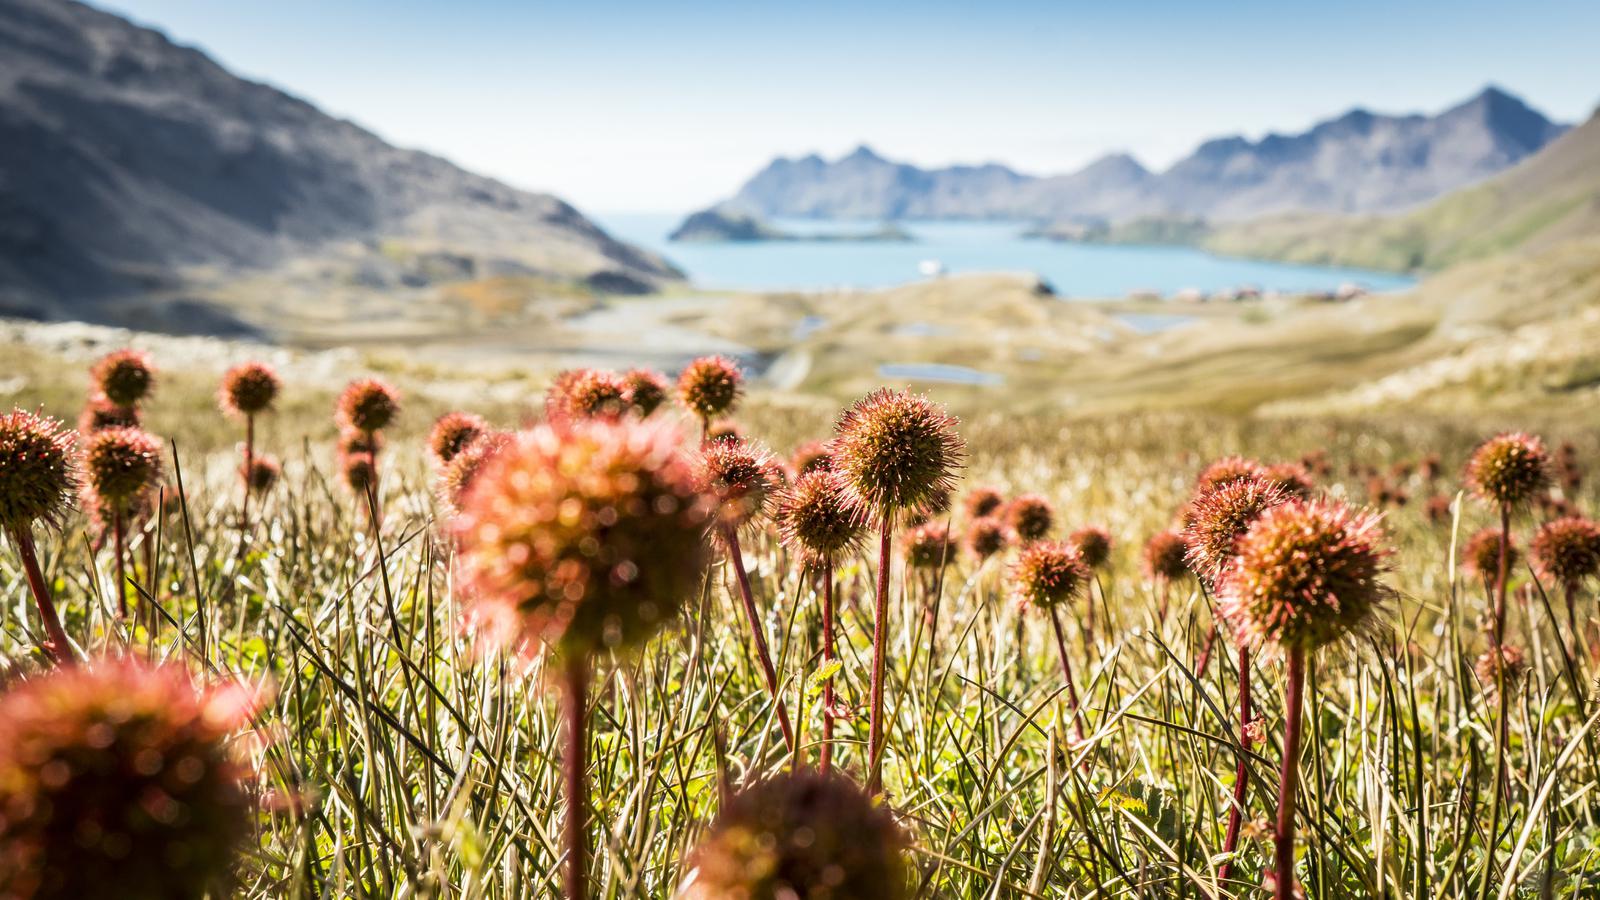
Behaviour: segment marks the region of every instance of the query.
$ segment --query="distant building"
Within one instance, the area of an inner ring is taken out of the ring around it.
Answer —
[[[1178,302],[1198,304],[1206,302],[1206,294],[1198,288],[1188,287],[1178,291],[1173,295],[1173,299]]]
[[[1339,285],[1335,293],[1335,299],[1342,301],[1348,301],[1356,299],[1366,295],[1367,291],[1363,286],[1350,282],[1344,282]]]
[[[921,275],[926,278],[939,278],[946,274],[946,268],[941,260],[933,259],[924,259],[918,265],[918,270]]]

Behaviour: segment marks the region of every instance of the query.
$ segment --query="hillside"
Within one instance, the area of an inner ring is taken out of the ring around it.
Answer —
[[[1024,174],[998,164],[927,169],[886,159],[864,146],[832,162],[815,155],[775,159],[721,206],[747,214],[852,219],[939,218],[1023,218],[1051,222],[1119,222],[1142,216],[1184,216],[1229,221],[1285,212],[1371,213],[1401,210],[1486,178],[1538,151],[1565,130],[1517,98],[1490,87],[1472,98],[1435,115],[1385,115],[1358,109],[1320,123],[1300,134],[1270,134],[1257,141],[1235,135],[1208,141],[1164,172],[1152,172],[1124,153],[1105,157],[1076,172],[1042,178]]]
[[[168,326],[194,330],[261,327],[258,314],[192,300],[231,273],[273,271],[341,245],[338,277],[418,281],[426,272],[393,271],[395,246],[468,278],[507,274],[595,284],[609,289],[646,290],[678,275],[666,262],[612,239],[570,206],[553,196],[524,192],[462,170],[443,159],[391,146],[372,133],[276,89],[236,77],[198,50],[175,44],[162,34],[70,0],[0,0],[0,315],[143,322],[156,310]]]
[[[1199,243],[1219,253],[1318,263],[1335,263],[1396,270],[1436,269],[1506,251],[1544,249],[1569,238],[1600,234],[1600,116],[1595,116],[1517,166],[1484,183],[1452,193],[1416,211],[1388,217],[1345,217],[1311,216],[1277,217],[1213,228]]]

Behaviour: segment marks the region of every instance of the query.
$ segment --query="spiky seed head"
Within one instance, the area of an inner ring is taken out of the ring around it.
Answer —
[[[546,393],[546,419],[553,423],[592,419],[613,419],[620,416],[627,407],[627,387],[622,377],[613,372],[589,368],[564,371],[558,374]]]
[[[797,447],[792,457],[791,464],[796,473],[801,476],[817,470],[831,470],[833,466],[833,454],[831,440],[810,440]]]
[[[428,450],[437,467],[445,466],[468,445],[490,431],[489,424],[481,417],[470,412],[454,411],[440,416],[433,424],[428,439]]]
[[[666,400],[670,388],[665,376],[653,370],[636,368],[625,372],[622,376],[625,392],[625,402],[632,411],[642,418],[652,415]]]
[[[1278,486],[1288,498],[1311,500],[1316,493],[1315,480],[1307,468],[1298,462],[1286,461],[1266,466],[1260,470],[1260,475],[1267,481]]]
[[[1480,498],[1491,503],[1515,508],[1527,505],[1550,482],[1550,464],[1549,455],[1541,438],[1522,432],[1507,432],[1495,436],[1482,443],[1473,453],[1467,466],[1467,479],[1470,489]]]
[[[1451,521],[1452,508],[1452,499],[1445,495],[1432,495],[1426,502],[1424,508],[1425,517],[1430,524],[1438,525],[1447,523]]]
[[[1484,528],[1475,533],[1464,543],[1461,553],[1461,563],[1464,574],[1470,577],[1493,580],[1498,578],[1500,549],[1502,538],[1500,528]],[[1521,551],[1513,540],[1507,547],[1506,567],[1508,574],[1515,572],[1521,557]]]
[[[1005,503],[1004,497],[998,489],[990,486],[979,486],[973,488],[966,495],[963,503],[967,516],[974,520],[994,516],[1000,513]]]
[[[965,446],[956,429],[957,421],[930,399],[903,391],[880,389],[860,400],[844,412],[837,423],[834,444],[834,468],[840,472],[853,504],[877,522],[925,506],[951,490],[956,471],[961,466]]]
[[[57,526],[72,506],[82,479],[74,448],[76,436],[60,420],[14,408],[10,413],[0,417],[0,529],[27,528],[36,522]]]
[[[436,482],[435,495],[446,517],[455,516],[465,492],[488,459],[505,446],[512,439],[508,433],[490,431],[481,435],[452,457],[450,461],[440,468]]]
[[[359,498],[365,497],[369,489],[374,483],[376,471],[372,454],[365,452],[340,452],[338,459],[338,465],[341,478],[348,490]]]
[[[1531,556],[1537,570],[1544,576],[1564,586],[1574,586],[1600,573],[1600,525],[1590,519],[1578,516],[1569,516],[1545,523],[1537,531],[1530,545]]]
[[[389,426],[398,414],[400,409],[399,394],[393,387],[378,379],[367,378],[351,382],[342,393],[337,403],[337,419],[344,428],[367,433],[376,432]]]
[[[148,397],[154,385],[154,368],[149,354],[139,350],[125,349],[110,353],[100,359],[92,368],[91,375],[95,391],[114,405],[127,407],[136,405]]]
[[[241,465],[241,475],[252,493],[262,494],[271,490],[281,477],[281,467],[275,458],[269,455],[254,455],[247,469]]]
[[[698,472],[706,491],[718,501],[719,515],[722,520],[737,526],[759,519],[769,511],[772,502],[782,485],[781,473],[774,457],[759,444],[739,439],[710,441],[700,448],[698,459]]]
[[[709,424],[705,434],[705,439],[711,442],[744,440],[746,436],[743,428],[737,421],[726,419]]]
[[[978,559],[983,560],[1003,551],[1010,543],[1008,531],[1003,523],[996,517],[991,515],[972,519],[964,536],[964,545],[968,552]]]
[[[1189,568],[1208,583],[1214,583],[1231,564],[1238,541],[1262,513],[1285,502],[1289,499],[1278,486],[1257,476],[1223,482],[1219,487],[1199,492],[1183,512],[1183,531]]]
[[[60,668],[20,683],[0,695],[0,894],[20,898],[133,898],[225,896],[237,853],[252,829],[251,804],[241,782],[247,772],[228,750],[228,738],[247,723],[253,711],[240,688],[205,689],[196,685],[187,672],[175,665],[155,666],[130,659],[102,659],[80,667]]]
[[[1105,565],[1109,559],[1113,543],[1112,536],[1106,528],[1096,525],[1089,525],[1076,530],[1070,534],[1068,540],[1077,547],[1086,564],[1092,569],[1098,569]]]
[[[137,407],[125,406],[118,406],[102,396],[97,395],[89,399],[79,419],[79,430],[84,436],[110,427],[140,427],[141,420]]]
[[[1141,561],[1143,570],[1148,578],[1169,581],[1178,580],[1190,572],[1187,556],[1187,545],[1182,535],[1172,530],[1164,530],[1152,535],[1143,549]]]
[[[1218,488],[1230,482],[1261,474],[1263,468],[1259,461],[1236,455],[1219,458],[1207,465],[1197,477],[1195,490],[1197,494]]]
[[[1528,668],[1525,656],[1522,650],[1514,645],[1501,645],[1498,649],[1492,646],[1481,653],[1475,662],[1474,670],[1485,693],[1493,693],[1497,688],[1502,672],[1507,690],[1514,690]]]
[[[383,449],[384,439],[381,433],[377,432],[366,433],[346,426],[341,430],[337,444],[338,452],[343,455],[375,455]]]
[[[743,375],[737,363],[723,356],[706,356],[691,361],[680,373],[677,384],[677,399],[689,412],[705,422],[731,413],[743,390]]]
[[[957,547],[947,524],[942,521],[929,521],[907,530],[902,538],[902,551],[907,565],[914,569],[938,569],[952,561],[956,555]]]
[[[1005,522],[1021,543],[1025,544],[1044,539],[1052,530],[1054,523],[1054,510],[1050,502],[1040,495],[1030,493],[1015,497],[1005,509]]]
[[[904,900],[908,895],[908,872],[903,855],[908,845],[907,837],[890,812],[845,775],[801,768],[751,785],[730,798],[687,861],[688,874],[677,892],[680,900],[789,899],[798,900]]]
[[[1388,594],[1382,580],[1390,553],[1377,516],[1339,503],[1292,500],[1264,511],[1239,541],[1237,555],[1218,585],[1220,610],[1246,644],[1278,650],[1298,647],[1311,652],[1367,625]]]
[[[240,417],[260,414],[270,409],[277,397],[281,387],[281,381],[275,369],[267,363],[255,361],[240,364],[228,370],[223,377],[219,394],[219,405],[225,414]]]
[[[1066,542],[1041,540],[1025,544],[1012,568],[1011,577],[1015,597],[1025,604],[1045,608],[1074,600],[1084,591],[1091,576],[1091,570],[1076,547]]]
[[[1424,481],[1432,482],[1438,478],[1442,470],[1442,459],[1438,453],[1429,453],[1422,458],[1418,466],[1418,473]]]
[[[680,433],[666,422],[623,420],[539,426],[518,434],[487,460],[466,490],[452,528],[460,546],[458,565],[474,618],[519,649],[532,650],[541,642],[579,659],[604,646],[624,650],[640,646],[677,615],[684,601],[700,588],[710,560],[705,530],[714,512],[714,501],[703,492]]]
[[[131,514],[145,498],[148,491],[160,482],[162,465],[161,444],[155,437],[137,428],[110,428],[88,437],[83,454],[83,468],[87,486],[97,501],[110,513]]]
[[[815,470],[802,475],[779,494],[775,516],[780,536],[806,569],[816,569],[837,560],[855,546],[861,537],[863,524],[847,501],[837,475],[826,470]]]

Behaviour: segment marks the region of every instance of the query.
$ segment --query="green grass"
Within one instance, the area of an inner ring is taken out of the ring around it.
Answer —
[[[186,505],[134,539],[135,561],[151,546],[155,568],[135,575],[161,615],[153,633],[132,632],[109,616],[108,558],[80,519],[40,542],[71,636],[92,652],[137,650],[265,680],[275,688],[251,751],[274,803],[241,867],[240,897],[538,897],[558,892],[561,814],[556,700],[536,663],[530,672],[464,636],[427,467],[416,447],[438,402],[408,406],[383,461],[384,527],[377,536],[331,471],[331,385],[297,385],[262,429],[264,449],[285,458],[286,479],[261,506],[251,534],[236,528],[235,426],[212,411],[209,372],[168,372],[150,409],[150,427],[175,441]],[[1366,477],[1349,471],[1439,453],[1452,474],[1481,435],[1510,424],[1576,441],[1583,461],[1600,459],[1600,436],[1571,417],[1384,416],[1263,420],[1188,413],[1008,417],[991,411],[962,424],[971,451],[966,483],[1043,493],[1058,505],[1058,533],[1091,522],[1107,525],[1119,543],[1095,591],[1097,630],[1090,640],[1081,606],[1067,633],[1091,740],[1074,748],[1048,622],[1020,612],[1007,595],[1003,561],[954,560],[935,578],[893,573],[887,798],[916,837],[912,861],[919,897],[1260,897],[1281,727],[1280,665],[1263,660],[1254,674],[1268,741],[1251,757],[1246,834],[1234,884],[1213,883],[1235,763],[1232,653],[1220,648],[1202,677],[1190,672],[1210,622],[1209,599],[1188,583],[1173,590],[1169,618],[1156,621],[1159,589],[1138,574],[1138,545],[1170,520],[1204,461],[1231,452],[1281,460],[1326,447],[1334,468],[1323,487],[1361,501]],[[1528,651],[1532,669],[1511,703],[1507,832],[1485,836],[1494,706],[1472,673],[1485,592],[1449,565],[1453,528],[1424,521],[1423,499],[1459,487],[1449,475],[1433,487],[1409,480],[1410,504],[1389,510],[1398,596],[1374,636],[1321,654],[1311,684],[1305,741],[1300,874],[1311,896],[1462,897],[1486,879],[1492,896],[1600,894],[1600,782],[1573,688],[1591,693],[1600,662],[1586,655],[1573,678],[1559,655],[1563,639],[1529,573],[1519,572],[1509,634]],[[591,697],[592,874],[598,897],[667,897],[683,874],[682,860],[718,804],[718,790],[796,764],[785,752],[729,586],[730,572],[720,563],[684,626],[657,639],[636,659],[603,662]],[[754,531],[744,550],[806,760],[814,759],[821,719],[807,680],[817,668],[818,596],[765,529]],[[862,708],[870,653],[872,560],[852,558],[840,570],[842,693]],[[832,406],[757,394],[738,418],[781,452],[827,431]],[[0,649],[16,671],[36,668],[34,620],[13,554],[0,552]],[[18,403],[72,416],[82,377],[39,353]],[[859,772],[866,720],[841,723],[839,763]],[[1489,511],[1468,501],[1461,511],[1460,535],[1490,523]],[[523,404],[483,409],[507,426],[525,417]],[[1576,500],[1592,510],[1598,495],[1587,485]],[[1579,608],[1593,616],[1592,584]]]

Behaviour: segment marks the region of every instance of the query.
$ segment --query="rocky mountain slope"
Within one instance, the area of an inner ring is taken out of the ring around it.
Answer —
[[[553,196],[520,191],[426,154],[393,147],[372,133],[274,88],[236,77],[198,50],[175,44],[162,34],[71,0],[0,0],[0,314],[118,321],[155,314],[176,328],[229,328],[236,313],[194,302],[196,280],[215,282],[219,272],[262,272],[339,247],[344,278],[392,263],[397,246],[467,276],[516,275],[595,283],[612,290],[643,290],[679,276],[667,263],[612,239],[570,206]]]
[[[1209,141],[1164,172],[1151,172],[1127,155],[1107,156],[1072,174],[1037,178],[994,164],[925,170],[885,159],[866,147],[831,162],[814,155],[796,159],[778,158],[746,183],[724,206],[754,215],[838,218],[1025,218],[1046,221],[1120,221],[1142,216],[1184,216],[1227,221],[1291,211],[1362,213],[1402,210],[1491,176],[1542,148],[1565,130],[1517,98],[1492,87],[1437,115],[1384,115],[1357,109],[1294,135],[1269,135],[1257,141],[1235,136]]]

